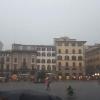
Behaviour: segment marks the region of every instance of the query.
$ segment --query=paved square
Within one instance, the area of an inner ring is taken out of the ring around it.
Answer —
[[[4,83],[0,83],[0,90],[19,89],[29,89],[45,92],[47,92],[51,94],[59,96],[60,97],[64,99],[62,100],[67,100],[67,95],[65,94],[67,94],[66,90],[69,85],[71,85],[73,88],[76,96],[77,97],[73,99],[76,100],[100,100],[100,85],[98,81],[65,81],[61,82],[63,81],[56,82],[52,82],[51,85],[51,89],[48,91],[46,91],[45,86],[45,84],[35,84],[31,82],[26,82],[20,81],[22,82],[12,82]]]

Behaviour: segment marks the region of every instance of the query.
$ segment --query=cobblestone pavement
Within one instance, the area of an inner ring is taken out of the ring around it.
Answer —
[[[67,95],[66,90],[69,85],[71,85],[73,87],[75,94],[76,95],[72,98],[69,99],[72,100],[100,100],[100,86],[99,82],[95,81],[66,81],[52,82],[51,85],[51,89],[48,91],[46,91],[45,86],[45,84],[35,84],[31,82],[26,82],[20,81],[22,82],[14,82],[0,83],[0,90],[4,90],[19,89],[28,89],[40,91],[44,92],[48,92],[50,94],[56,95],[60,97],[64,100],[67,100],[68,99],[66,93]]]

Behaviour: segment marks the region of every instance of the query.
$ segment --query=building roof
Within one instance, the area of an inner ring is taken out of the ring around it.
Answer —
[[[30,50],[7,50],[3,51],[0,51],[0,53],[38,53],[36,51]]]
[[[86,53],[91,52],[98,50],[100,50],[100,44],[94,44],[96,45],[88,46],[87,50],[86,48]]]
[[[54,38],[54,41],[57,42],[61,41],[74,42],[81,42],[86,43],[86,41],[79,41],[75,39],[71,39],[68,37],[61,37],[59,38]]]
[[[16,43],[12,44],[12,46],[25,46],[38,47],[47,47],[45,48],[50,47],[54,48],[56,46],[50,45],[30,45],[18,44],[14,44]]]

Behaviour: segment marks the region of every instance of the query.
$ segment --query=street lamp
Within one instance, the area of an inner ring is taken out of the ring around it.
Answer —
[[[97,80],[100,76],[100,73],[96,73],[94,74],[96,78]]]

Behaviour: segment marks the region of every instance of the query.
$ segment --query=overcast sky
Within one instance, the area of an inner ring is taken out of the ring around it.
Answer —
[[[53,44],[53,38],[63,36],[67,36],[71,38],[75,38],[79,40],[83,40],[88,41],[88,44],[99,43],[100,43],[100,0],[0,0],[0,41],[2,41],[5,49],[11,48],[11,44],[13,43],[30,44]]]

